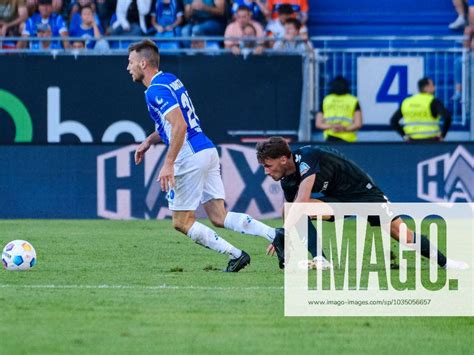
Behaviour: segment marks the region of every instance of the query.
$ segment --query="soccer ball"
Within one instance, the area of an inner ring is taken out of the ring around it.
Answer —
[[[2,261],[3,267],[7,270],[13,271],[20,270],[29,270],[35,265],[37,261],[35,249],[33,247],[29,242],[22,240],[14,240],[6,245],[2,253]]]

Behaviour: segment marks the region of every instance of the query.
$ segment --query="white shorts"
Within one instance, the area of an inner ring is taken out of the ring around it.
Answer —
[[[205,149],[181,161],[175,163],[174,167],[175,171],[175,188],[169,191],[167,196],[170,211],[195,211],[200,205],[212,199],[225,199],[225,194],[220,172],[220,163],[217,149],[216,148]]]

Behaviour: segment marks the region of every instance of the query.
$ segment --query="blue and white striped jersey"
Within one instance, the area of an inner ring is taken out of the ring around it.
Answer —
[[[145,92],[145,97],[149,113],[151,118],[155,123],[156,129],[162,140],[166,145],[170,145],[171,133],[171,124],[165,118],[167,114],[176,108],[180,108],[188,127],[187,128],[185,142],[178,155],[177,161],[194,154],[202,150],[215,147],[211,140],[203,133],[200,126],[200,122],[188,93],[181,81],[174,75],[170,73],[164,73],[160,71],[153,77],[150,85]]]

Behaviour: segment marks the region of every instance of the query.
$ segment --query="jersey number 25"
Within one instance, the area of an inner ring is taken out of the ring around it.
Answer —
[[[184,109],[185,109],[189,124],[190,128],[192,129],[200,125],[193,105],[186,91],[181,94],[181,102]]]

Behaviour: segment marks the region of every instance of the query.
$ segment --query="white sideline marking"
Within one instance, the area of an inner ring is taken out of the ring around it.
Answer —
[[[163,285],[150,286],[130,285],[53,285],[26,285],[4,284],[0,284],[0,288],[16,288],[39,289],[121,289],[144,290],[202,290],[217,291],[221,290],[225,291],[238,290],[246,291],[251,290],[284,290],[283,286],[280,287],[264,286],[236,287],[218,287],[196,286],[176,286],[163,284]]]

